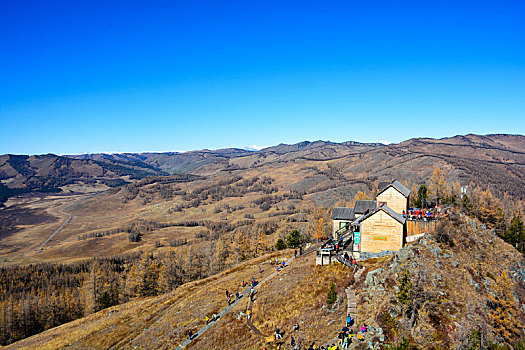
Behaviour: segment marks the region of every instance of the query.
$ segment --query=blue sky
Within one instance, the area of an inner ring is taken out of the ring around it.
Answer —
[[[414,137],[443,137],[469,133],[525,133],[525,6],[523,1],[400,2],[384,1],[93,1],[39,1],[5,0],[0,3],[0,153],[20,154],[164,151],[272,145],[307,140],[399,142]]]

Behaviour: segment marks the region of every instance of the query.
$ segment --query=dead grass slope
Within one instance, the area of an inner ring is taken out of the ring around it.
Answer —
[[[244,263],[224,273],[184,285],[173,292],[161,296],[137,300],[104,310],[84,318],[60,326],[10,345],[6,349],[173,349],[184,340],[189,329],[195,331],[204,325],[204,318],[220,311],[226,306],[225,290],[232,292],[241,291],[241,282],[250,280],[253,275],[258,281],[274,272],[274,268],[268,261],[291,257],[292,251],[284,251],[267,255]],[[313,342],[320,344],[334,337],[345,320],[346,300],[344,290],[351,281],[350,270],[338,264],[322,267],[314,267],[314,255],[311,254],[297,259],[275,277],[260,286],[253,308],[254,324],[265,334],[271,334],[277,324],[285,333],[287,343],[291,334],[303,344]],[[231,312],[223,317],[204,335],[189,345],[187,349],[260,349],[265,343],[264,338],[254,334],[247,326],[245,313],[248,303],[247,298],[239,303]],[[332,281],[336,286],[338,299],[334,307],[326,307],[326,297]],[[292,332],[294,323],[300,323],[300,332]],[[264,270],[259,275],[258,266]]]
[[[226,289],[233,293],[241,290],[241,282],[250,280],[252,276],[263,279],[271,270],[268,260],[291,255],[290,250],[267,255],[241,264],[234,268],[209,278],[185,284],[174,291],[160,296],[141,299],[110,308],[52,329],[10,345],[5,349],[58,349],[62,348],[77,349],[172,349],[185,339],[188,330],[196,331],[205,324],[205,316],[217,313],[227,305],[225,294]],[[265,271],[259,276],[258,265]],[[219,327],[224,320],[218,322]]]

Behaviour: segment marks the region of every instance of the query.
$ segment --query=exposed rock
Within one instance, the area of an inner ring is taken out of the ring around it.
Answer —
[[[382,281],[379,279],[381,274],[385,271],[384,270],[380,268],[369,272],[368,273],[366,277],[365,284],[365,285],[369,286],[373,286],[378,284],[380,283],[384,283],[384,277]]]

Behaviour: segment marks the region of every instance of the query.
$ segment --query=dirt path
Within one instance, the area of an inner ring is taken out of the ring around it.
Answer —
[[[63,227],[71,221],[72,215],[69,213],[63,211],[64,207],[63,207],[58,211],[62,214],[64,214],[68,215],[68,217],[64,223],[60,226],[48,237],[46,241],[41,244],[38,249],[42,249]]]
[[[74,204],[83,199],[83,198],[80,199],[76,200],[72,203],[67,203],[62,205],[58,212],[61,214],[63,214],[67,215],[67,219],[44,241],[41,245],[36,248],[26,247],[8,254],[2,255],[0,255],[1,258],[8,258],[14,256],[18,254],[23,254],[29,250],[35,249],[38,250],[42,249],[48,242],[54,238],[54,236],[70,222],[73,216],[69,213],[64,211],[65,208],[70,206]]]

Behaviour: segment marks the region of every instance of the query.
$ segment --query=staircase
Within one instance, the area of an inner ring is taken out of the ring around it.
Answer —
[[[355,291],[353,288],[353,286],[349,286],[345,291],[347,296],[347,314],[350,314],[355,326],[357,323],[357,301]],[[354,280],[357,282],[363,273],[365,269],[363,266],[362,268],[357,271],[354,276]]]
[[[354,322],[354,324],[356,324],[357,310],[357,301],[355,291],[349,287],[344,291],[346,291],[347,299],[347,315],[349,314]]]

